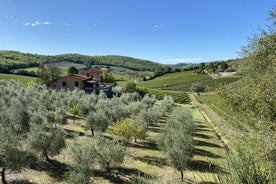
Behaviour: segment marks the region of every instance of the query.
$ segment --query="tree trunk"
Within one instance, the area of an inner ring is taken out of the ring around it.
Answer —
[[[75,118],[76,118],[74,113],[73,118],[73,124],[75,124]]]
[[[137,137],[135,137],[135,143],[137,143]]]
[[[51,165],[56,166],[52,160],[48,157],[47,153],[44,154],[46,159]]]
[[[5,173],[6,167],[3,167],[2,171],[1,172],[1,180],[3,184],[7,184],[6,178],[5,177]]]
[[[91,128],[91,136],[94,137],[94,130],[95,129]]]
[[[181,172],[181,182],[184,182],[184,175],[183,170],[179,171]]]

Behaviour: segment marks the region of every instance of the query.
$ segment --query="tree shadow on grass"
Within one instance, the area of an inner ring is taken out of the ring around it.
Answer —
[[[63,180],[65,177],[65,173],[69,171],[69,165],[62,163],[56,160],[51,160],[52,164],[46,161],[44,161],[38,158],[37,156],[33,155],[29,155],[28,158],[29,162],[28,167],[29,168],[33,170],[42,171],[46,172],[49,176],[54,178],[58,180],[59,181]]]
[[[109,173],[105,171],[101,170],[95,170],[93,171],[96,177],[101,177],[108,180],[112,183],[126,184],[130,184],[132,182],[124,178],[132,178],[133,176],[150,177],[147,173],[144,172],[137,169],[131,168],[118,167],[114,167],[113,169],[112,167],[112,173]]]
[[[223,148],[223,146],[216,144],[212,143],[199,140],[195,140],[195,145],[198,146],[214,147],[219,148]]]
[[[36,184],[27,180],[23,179],[24,180],[13,180],[7,183],[12,184]]]
[[[201,128],[197,127],[197,131],[208,132],[214,132],[209,128]]]
[[[164,158],[157,157],[147,156],[144,156],[140,157],[136,157],[135,159],[148,164],[153,165],[160,167],[166,166],[168,165],[166,159]]]
[[[225,173],[225,172],[222,167],[221,167],[218,165],[213,163],[200,160],[192,160],[189,164],[189,169],[196,171],[212,173]]]
[[[206,181],[202,181],[202,182],[197,183],[199,184],[218,184],[216,182]]]
[[[209,128],[207,125],[203,124],[200,122],[196,122],[196,126],[199,128]]]
[[[158,133],[160,133],[162,129],[160,127],[156,127],[150,126],[149,128],[148,126],[148,131]]]
[[[203,157],[218,158],[222,158],[222,157],[218,155],[208,151],[202,149],[196,148],[195,151],[195,155],[203,156]]]
[[[193,135],[192,136],[205,139],[211,139],[212,137],[212,136],[199,133],[195,133],[197,132],[193,133]]]
[[[143,149],[156,150],[156,151],[160,150],[160,149],[156,143],[155,142],[151,142],[143,141],[144,142],[132,143],[128,143],[127,146],[130,147]]]

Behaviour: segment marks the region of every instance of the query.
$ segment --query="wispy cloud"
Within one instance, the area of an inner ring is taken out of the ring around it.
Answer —
[[[27,22],[23,24],[26,26],[32,26],[32,27],[44,25],[48,25],[53,24],[51,22],[47,21],[36,21],[34,22]]]
[[[73,25],[69,23],[64,23],[63,25],[67,27],[71,27]]]
[[[154,27],[153,28],[160,30],[163,30],[166,26],[162,24],[156,24],[152,26]]]
[[[166,63],[174,64],[179,63],[198,63],[202,62],[202,59],[200,58],[173,58],[169,59],[162,59],[161,62]]]
[[[10,16],[4,16],[8,19],[14,19],[16,17]]]

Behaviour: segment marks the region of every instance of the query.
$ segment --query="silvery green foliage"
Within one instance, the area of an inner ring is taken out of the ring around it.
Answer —
[[[0,116],[0,127],[1,125],[0,132],[0,163],[1,171],[0,173],[2,177],[2,182],[5,183],[6,181],[5,177],[6,175],[6,170],[19,171],[24,165],[26,161],[24,152],[23,151],[23,137],[22,135],[17,133],[14,128],[13,126],[7,117],[8,116]],[[1,110],[0,113],[2,113]]]
[[[133,101],[135,102],[130,102],[127,107],[128,107],[128,109],[131,115],[135,116],[140,112],[143,107],[142,103],[140,102],[142,101]]]
[[[170,96],[165,95],[164,97],[160,102],[160,106],[162,106],[166,109],[164,110],[168,110],[171,109],[174,104],[174,101],[172,97]]]
[[[70,170],[67,175],[68,175],[68,182],[73,184],[78,183],[89,184],[90,177],[91,177],[93,173],[92,172],[93,165],[96,161],[97,153],[93,146],[93,144],[90,140],[86,139],[81,143],[75,143],[71,146],[70,151],[71,149],[72,166]]]
[[[109,116],[102,110],[100,109],[89,113],[86,119],[86,127],[89,129],[101,130],[103,132],[107,129],[111,121]]]
[[[102,136],[97,136],[99,137],[94,137],[96,138],[92,140],[94,147],[97,153],[97,160],[101,167],[106,170],[110,172],[110,169],[113,167],[121,165],[123,163],[125,154],[126,152],[126,148],[118,141],[114,139],[111,139],[105,138]]]
[[[172,113],[167,123],[160,140],[160,144],[164,151],[167,155],[172,166],[181,172],[181,179],[183,182],[183,170],[187,167],[187,163],[191,160],[193,155],[194,149],[192,134],[195,129],[195,126],[192,118],[192,114],[188,110],[180,108],[176,108]]]
[[[146,107],[144,108],[149,108],[153,107],[154,103],[155,105],[156,99],[154,96],[152,97],[147,94],[147,96],[146,94],[142,100],[141,99],[142,104]]]
[[[124,90],[124,88],[119,86],[116,86],[113,88],[112,89],[113,94],[117,97],[119,97],[123,94]]]
[[[152,108],[144,109],[139,112],[135,119],[136,119],[136,122],[144,122],[144,124],[148,127],[149,125],[153,125],[157,124],[159,120],[163,115],[165,112],[164,108],[163,107],[158,105],[154,105]]]
[[[31,128],[30,134],[28,136],[27,140],[30,150],[33,150],[42,156],[43,156],[48,160],[46,161],[50,161],[48,156],[53,156],[59,154],[64,147],[66,146],[65,143],[65,135],[61,129],[55,127],[51,127],[44,125],[33,125]]]

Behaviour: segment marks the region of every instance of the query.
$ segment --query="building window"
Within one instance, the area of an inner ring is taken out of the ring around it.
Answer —
[[[66,81],[62,81],[62,86],[66,86]]]
[[[79,86],[79,82],[77,80],[75,83],[75,87],[78,87]]]

